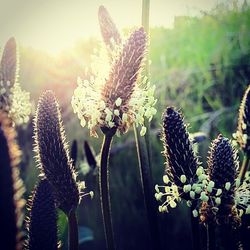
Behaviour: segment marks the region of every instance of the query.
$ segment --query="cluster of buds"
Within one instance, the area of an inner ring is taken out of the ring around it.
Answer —
[[[74,111],[78,116],[83,127],[87,126],[90,130],[90,134],[97,137],[96,128],[117,129],[117,134],[124,134],[134,124],[141,127],[141,136],[145,135],[146,131],[144,124],[146,119],[151,120],[157,111],[154,107],[156,102],[154,95],[155,87],[150,85],[146,77],[143,78],[141,73],[144,59],[147,48],[147,36],[142,27],[132,32],[126,40],[121,38],[119,32],[105,8],[102,5],[99,10],[99,18],[101,31],[105,45],[93,59],[89,80],[78,79],[78,86],[75,90],[72,99],[72,106]]]
[[[245,213],[250,213],[250,185],[246,178],[242,185],[238,177],[238,164],[237,153],[229,140],[220,135],[212,142],[211,149],[209,153],[208,168],[204,169],[197,160],[192,148],[192,142],[189,138],[187,127],[184,122],[181,113],[177,111],[173,108],[169,107],[164,114],[163,121],[163,134],[162,138],[164,146],[164,155],[166,159],[166,173],[163,177],[164,185],[155,185],[156,192],[155,196],[157,200],[162,201],[162,203],[159,207],[159,212],[168,212],[170,207],[174,209],[181,200],[185,200],[188,206],[192,208],[192,213],[194,217],[200,216],[201,221],[205,223],[213,221],[217,223],[230,223],[237,227],[240,223],[240,217]]]

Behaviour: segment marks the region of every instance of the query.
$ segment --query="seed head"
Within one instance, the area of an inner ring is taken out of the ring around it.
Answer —
[[[197,158],[194,154],[192,147],[192,143],[189,138],[189,136],[186,125],[181,114],[172,107],[168,107],[166,111],[163,116],[163,128],[162,139],[164,146],[164,153],[166,160],[166,171],[168,175],[174,182],[178,187],[183,186],[182,180],[184,175],[190,184],[196,183],[196,175],[195,175],[198,164]]]
[[[237,177],[239,164],[237,158],[237,154],[230,142],[229,139],[225,138],[220,134],[212,143],[211,148],[209,153],[208,164],[208,171],[209,179],[214,182],[215,189],[209,194],[210,198],[209,202],[202,205],[202,214],[201,218],[203,222],[204,221],[213,220],[220,224],[223,223],[227,224],[231,223],[234,225],[239,224],[239,219],[237,215],[237,211],[235,205],[235,181]],[[218,196],[218,189],[221,192]],[[216,199],[220,197],[220,200]]]
[[[3,110],[8,113],[9,117],[18,125],[25,123],[28,121],[31,110],[30,96],[28,92],[22,90],[18,81],[19,65],[19,55],[18,57],[16,42],[14,38],[10,38],[5,46],[0,64],[0,110]]]
[[[242,150],[249,156],[250,156],[250,85],[249,85],[243,97],[240,107],[239,111],[238,126],[238,130],[236,134],[237,135],[237,139],[240,145]]]
[[[109,47],[111,50],[114,49],[115,45],[120,44],[121,42],[121,37],[117,28],[110,15],[107,10],[104,6],[100,6],[99,9],[98,15],[101,33],[104,41],[107,47]]]
[[[57,216],[55,204],[52,187],[46,179],[42,179],[36,187],[33,193],[32,197],[30,201],[29,208],[30,212],[27,221],[28,240],[26,244],[27,249],[32,250],[54,250],[58,249],[57,247],[58,243],[57,234]]]
[[[98,137],[96,130],[98,127],[104,129],[113,129],[117,131],[117,134],[125,134],[132,125],[141,126],[141,133],[142,137],[146,132],[145,121],[147,118],[150,122],[156,112],[154,106],[157,100],[154,97],[155,86],[151,86],[146,77],[141,78],[141,73],[142,65],[146,50],[147,42],[146,34],[142,27],[132,33],[124,44],[119,44],[118,48],[114,49],[112,58],[108,57],[106,49],[99,55],[95,57],[95,61],[91,65],[92,75],[89,80],[78,80],[78,86],[74,92],[72,99],[72,106],[75,113],[77,113],[83,127],[87,125],[90,130],[91,135]]]
[[[0,202],[0,237],[1,245],[6,247],[4,249],[21,249],[19,236],[19,229],[22,223],[23,216],[22,209],[25,203],[22,197],[24,190],[22,181],[19,177],[19,170],[17,166],[19,162],[20,156],[20,152],[15,140],[16,136],[15,130],[13,129],[12,124],[8,117],[6,113],[1,112],[0,115],[0,183],[0,200],[3,202]]]
[[[4,48],[1,61],[0,64],[0,94],[1,92],[0,99],[0,106],[1,110],[9,111],[11,104],[11,89],[14,85],[16,81],[17,75],[17,60],[16,43],[14,38],[10,38],[7,42]]]
[[[69,156],[68,147],[67,143],[65,143],[65,133],[61,118],[61,115],[58,103],[52,91],[45,91],[41,97],[40,97],[36,113],[35,122],[35,151],[37,154],[37,159],[42,175],[45,175],[52,187],[55,193],[57,205],[67,214],[73,210],[75,210],[79,202],[79,189],[78,184],[76,181],[76,175],[75,170],[72,164],[72,161]]]
[[[114,108],[116,100],[121,100],[121,104],[126,111],[126,106],[129,101],[134,89],[140,70],[142,65],[142,61],[144,57],[146,48],[146,34],[143,28],[140,28],[132,33],[124,46],[121,54],[118,59],[114,62],[110,72],[109,76],[105,85],[102,92],[102,96],[103,100],[109,108]]]

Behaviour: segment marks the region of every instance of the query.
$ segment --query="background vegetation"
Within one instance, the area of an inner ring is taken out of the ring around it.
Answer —
[[[236,130],[237,114],[240,100],[250,80],[250,8],[245,1],[243,5],[235,4],[233,8],[226,4],[216,6],[210,13],[201,12],[200,17],[176,17],[173,29],[157,28],[151,29],[150,53],[151,67],[151,82],[156,85],[156,94],[158,99],[157,108],[158,112],[151,125],[151,134],[154,183],[161,183],[161,177],[164,171],[163,157],[161,156],[162,144],[159,138],[159,132],[161,120],[161,114],[167,105],[173,105],[181,109],[185,115],[187,122],[191,124],[191,132],[201,131],[207,134],[207,139],[199,145],[199,153],[202,158],[206,159],[209,142],[219,133],[229,137]],[[89,168],[84,161],[83,145],[85,140],[89,141],[98,154],[100,147],[99,140],[90,138],[87,130],[80,127],[77,117],[73,114],[70,102],[76,83],[77,76],[84,76],[84,68],[90,64],[92,51],[99,46],[99,42],[95,37],[77,42],[72,50],[63,51],[60,56],[56,57],[34,49],[20,46],[20,81],[25,89],[29,91],[35,107],[39,94],[46,89],[54,89],[62,108],[68,141],[72,142],[75,138],[78,143],[78,159],[77,163],[80,173],[79,179],[85,180],[88,188],[96,193],[93,200],[84,199],[80,205],[78,213],[80,224],[80,237],[83,242],[84,249],[103,249],[104,239],[97,185],[96,170]],[[115,138],[111,156],[111,196],[116,243],[119,249],[147,249],[148,231],[145,218],[145,212],[139,178],[139,172],[132,130],[128,135],[120,138]],[[187,249],[191,248],[190,222],[187,215],[189,211],[184,205],[173,210],[168,214],[159,214],[159,222],[161,230],[162,244],[170,249],[181,249],[182,245]],[[19,128],[19,137],[20,145],[23,150],[22,175],[27,189],[26,196],[30,195],[31,190],[35,184],[38,173],[33,157],[32,146],[32,121],[25,127]],[[65,237],[66,232],[64,215],[60,215],[60,237]]]

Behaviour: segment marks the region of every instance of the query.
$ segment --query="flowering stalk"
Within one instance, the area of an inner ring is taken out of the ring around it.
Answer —
[[[10,38],[5,45],[0,63],[0,109],[6,112],[13,122],[18,125],[25,123],[28,121],[31,111],[30,94],[27,92],[21,89],[20,83],[18,82],[19,72],[19,58],[18,49],[14,38]]]
[[[204,187],[202,182],[205,177],[204,171],[201,167],[197,168],[199,163],[194,153],[187,129],[187,126],[184,122],[182,115],[172,107],[168,107],[163,116],[163,126],[162,139],[164,147],[164,155],[166,159],[166,174],[163,178],[164,183],[167,185],[164,189],[164,193],[160,192],[158,186],[156,186],[156,198],[160,200],[166,197],[166,201],[159,208],[160,211],[168,211],[168,207],[175,208],[181,199],[185,199],[191,208],[191,221],[193,236],[193,241],[194,249],[199,249],[199,230],[198,213],[197,208],[200,194],[204,195],[203,191]]]
[[[82,196],[83,196],[81,191],[82,185],[76,181],[76,176],[77,174],[69,156],[68,146],[65,141],[66,140],[64,128],[62,122],[59,105],[52,91],[46,91],[39,100],[35,120],[35,143],[36,145],[35,150],[37,154],[37,159],[42,175],[46,176],[54,191],[57,206],[68,216],[69,224],[69,249],[72,250],[78,249],[78,231],[75,213],[79,202]]]
[[[212,143],[208,161],[208,173],[209,181],[213,183],[213,185],[208,186],[207,189],[208,200],[203,202],[201,210],[201,220],[206,223],[209,227],[213,228],[216,224],[219,225],[223,240],[223,245],[224,243],[227,250],[229,240],[232,249],[237,248],[238,243],[237,232],[241,222],[238,213],[235,200],[236,181],[238,170],[238,164],[237,155],[235,150],[228,139],[219,135]]]
[[[141,137],[139,129],[134,126],[134,133],[136,144],[137,152],[141,183],[143,192],[144,202],[145,207],[148,221],[150,235],[151,237],[150,243],[151,245],[151,249],[160,249],[160,242],[158,225],[157,210],[157,204],[154,198],[153,193],[153,186],[151,168],[151,159],[150,136],[150,126],[149,122],[145,122],[145,129],[147,132],[144,137]],[[149,33],[149,18],[150,0],[142,0],[142,25],[148,36]],[[149,65],[148,56],[147,54],[144,66],[144,75],[148,80],[149,74]]]
[[[250,106],[250,85],[249,85],[245,92],[243,97],[242,100],[239,111],[238,126],[237,132],[236,132],[235,136],[241,148],[244,153],[244,159],[241,167],[239,176],[241,183],[242,183],[245,177],[245,175],[249,167],[250,157]]]
[[[101,206],[104,225],[104,230],[106,239],[107,249],[110,250],[114,250],[115,248],[113,229],[112,225],[111,208],[109,185],[109,175],[108,164],[113,135],[116,133],[116,128],[112,129],[108,129],[104,128],[102,130],[104,134],[104,137],[101,152],[101,158],[99,176],[100,195],[101,201]]]

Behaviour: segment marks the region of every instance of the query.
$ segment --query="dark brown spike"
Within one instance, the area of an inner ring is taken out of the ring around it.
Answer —
[[[134,89],[142,64],[143,59],[145,55],[147,41],[146,34],[143,28],[140,28],[132,33],[124,46],[122,51],[119,57],[114,62],[112,67],[108,78],[102,91],[102,100],[106,103],[108,107],[113,108],[118,97],[122,99],[122,105],[126,105],[129,101]]]
[[[238,164],[237,153],[231,144],[229,140],[221,135],[220,135],[212,142],[208,160],[208,171],[209,179],[215,183],[215,190],[208,195],[211,197],[215,197],[216,189],[222,189],[221,203],[218,207],[219,209],[217,213],[212,212],[213,208],[213,204],[211,204],[211,199],[209,199],[208,203],[204,202],[202,206],[202,211],[201,215],[202,221],[215,221],[220,224],[231,224],[234,226],[239,226],[240,222],[235,205],[235,181],[237,177],[238,173]],[[224,187],[228,181],[231,185],[228,190]]]
[[[195,175],[198,164],[198,161],[193,151],[192,147],[192,143],[189,138],[187,127],[180,112],[176,111],[173,107],[168,107],[165,112],[163,116],[163,128],[162,139],[164,146],[164,153],[166,160],[166,171],[168,175],[175,183],[178,187],[182,187],[183,185],[180,180],[181,175],[185,175],[190,184],[195,183],[197,179],[196,174]]]
[[[46,177],[54,189],[58,206],[67,214],[75,210],[79,202],[79,188],[77,183],[75,170],[72,164],[72,161],[69,156],[68,146],[65,142],[65,132],[63,127],[59,105],[52,91],[45,91],[39,100],[35,120],[35,149],[39,163],[41,173],[46,176]]]
[[[121,44],[121,37],[117,28],[110,15],[107,10],[104,6],[100,6],[99,8],[98,15],[101,33],[106,46],[108,46],[111,50],[115,48],[113,47],[118,44]]]
[[[0,99],[0,109],[9,112],[10,107],[11,103],[11,89],[16,81],[18,68],[17,63],[17,59],[16,42],[14,38],[10,38],[5,45],[0,64],[0,88],[1,92]]]
[[[29,217],[27,221],[27,228],[28,234],[27,249],[32,250],[54,250],[58,249],[57,247],[58,243],[57,230],[57,215],[53,193],[52,188],[48,181],[44,179],[39,182],[34,191],[29,205],[30,209]]]

